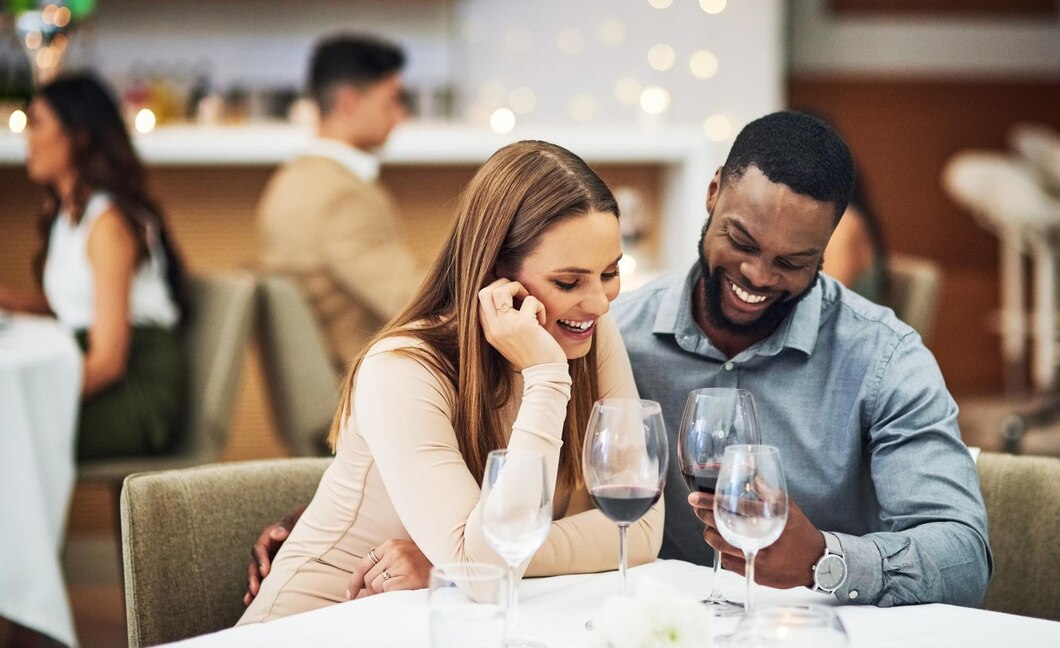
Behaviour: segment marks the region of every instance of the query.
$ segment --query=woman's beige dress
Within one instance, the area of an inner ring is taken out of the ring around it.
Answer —
[[[447,380],[410,355],[393,352],[395,348],[420,344],[412,338],[393,338],[376,343],[362,363],[354,388],[352,414],[342,429],[336,458],[325,473],[313,499],[273,562],[272,570],[238,624],[266,621],[344,601],[351,572],[368,551],[389,539],[412,539],[433,564],[471,562],[505,563],[486,543],[478,519],[479,483],[468,470],[459,451],[453,424],[454,392]],[[617,526],[593,508],[583,486],[573,492],[561,488],[554,497],[554,520],[547,538],[525,570],[526,577],[615,570],[618,563]],[[515,395],[500,413],[505,427],[511,430],[508,447],[511,452],[534,450],[543,453],[554,484],[571,381],[566,362],[529,367],[516,377]],[[636,397],[636,391],[628,358],[611,317],[600,318],[596,337],[600,397]],[[661,500],[642,520],[630,527],[627,539],[631,566],[654,560],[662,541],[663,507]]]

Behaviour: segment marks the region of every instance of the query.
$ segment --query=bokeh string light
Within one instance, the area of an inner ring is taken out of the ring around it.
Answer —
[[[0,7],[14,18],[14,26],[19,41],[25,50],[32,65],[35,83],[47,82],[60,72],[69,43],[69,34],[95,10],[96,0],[0,0]]]

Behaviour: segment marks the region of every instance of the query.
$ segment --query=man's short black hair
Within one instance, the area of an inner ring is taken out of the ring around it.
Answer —
[[[339,35],[328,38],[317,45],[312,56],[309,78],[309,90],[324,115],[331,111],[334,99],[334,90],[341,85],[350,85],[360,88],[367,87],[401,70],[405,62],[405,55],[399,47],[376,37],[363,35]]]
[[[797,193],[808,195],[816,200],[834,203],[837,224],[847,206],[853,187],[856,173],[851,153],[846,144],[835,130],[821,119],[796,111],[780,111],[765,116],[748,123],[736,137],[722,170],[721,185],[738,180],[751,165],[757,168],[772,182],[784,184]]]

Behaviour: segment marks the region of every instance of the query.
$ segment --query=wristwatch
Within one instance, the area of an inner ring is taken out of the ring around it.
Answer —
[[[812,591],[821,591],[831,595],[843,585],[847,577],[847,566],[839,539],[832,533],[822,532],[825,542],[825,549],[824,553],[813,566],[813,579],[814,583]]]

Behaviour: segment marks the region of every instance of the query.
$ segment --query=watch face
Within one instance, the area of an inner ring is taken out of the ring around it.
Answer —
[[[822,558],[815,567],[814,578],[819,588],[830,591],[837,589],[844,581],[846,574],[846,567],[844,561],[838,555],[829,555]]]

